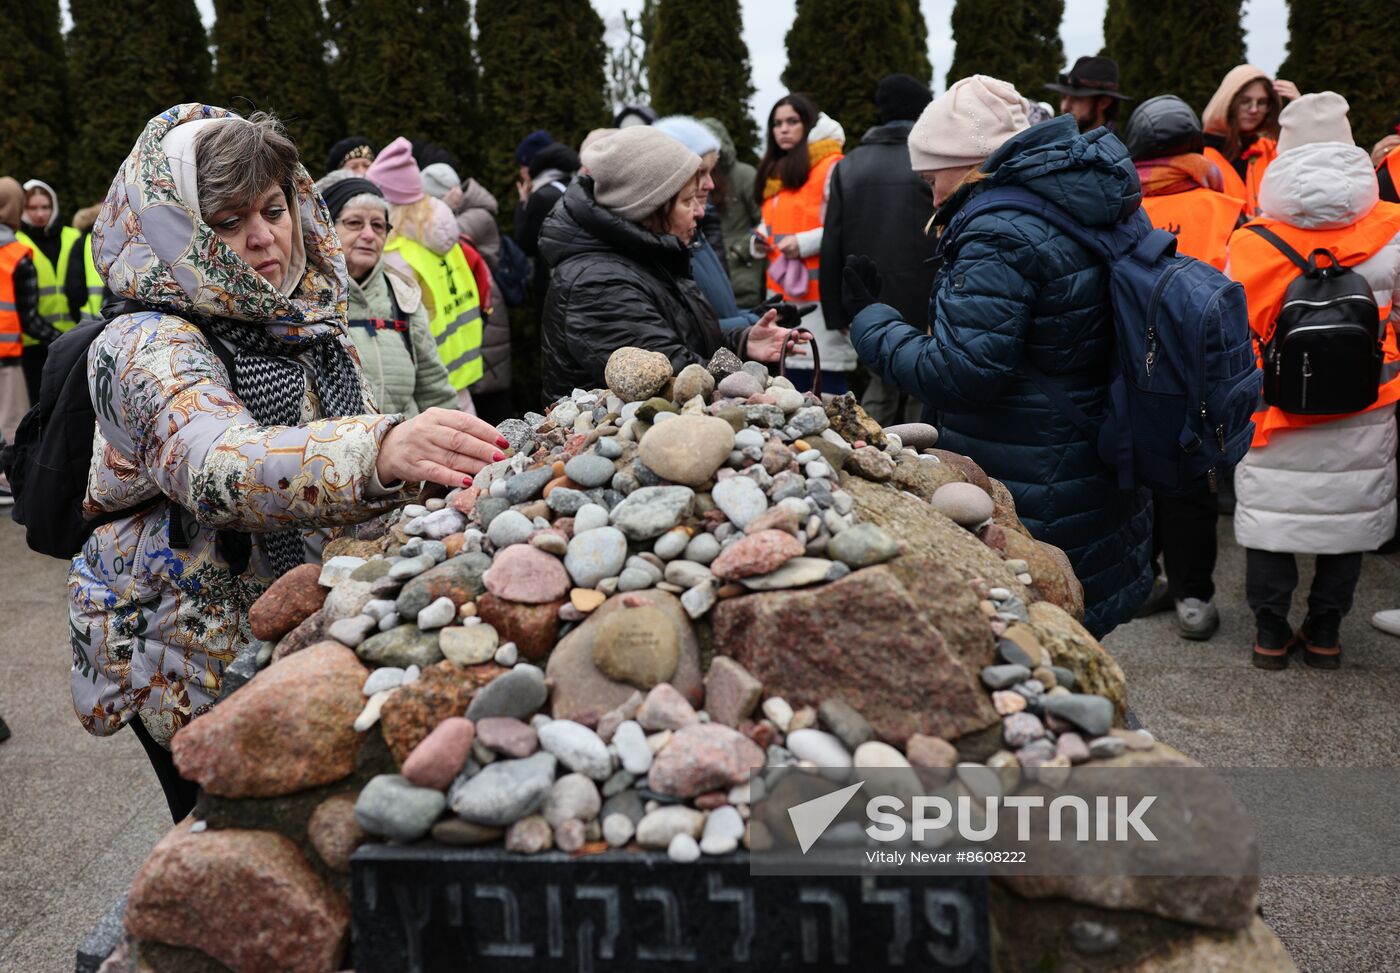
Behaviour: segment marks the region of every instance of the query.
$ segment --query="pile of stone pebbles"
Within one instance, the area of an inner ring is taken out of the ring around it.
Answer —
[[[577,851],[592,843],[662,849],[681,862],[750,845],[750,774],[763,766],[940,767],[971,775],[988,767],[1055,767],[1151,746],[1151,737],[1112,729],[1113,703],[1101,696],[1073,692],[1074,674],[1051,666],[1048,652],[1000,638],[1000,661],[981,675],[1004,722],[1005,749],[984,765],[961,762],[951,742],[916,734],[901,750],[877,739],[868,721],[838,698],[795,710],[732,659],[717,655],[703,675],[691,625],[725,597],[829,582],[900,555],[900,543],[880,526],[855,522],[852,497],[838,487],[838,472],[885,481],[902,453],[935,464],[936,429],[920,424],[881,429],[849,398],[827,405],[726,352],[674,375],[665,356],[631,348],[617,351],[607,365],[608,390],[577,391],[548,410],[499,425],[511,448],[505,460],[483,469],[470,487],[404,510],[386,538],[387,556],[340,554],[326,560],[317,583],[332,589],[323,609],[327,635],[376,667],[363,686],[368,701],[354,728],[369,731],[387,701],[435,668],[498,666],[502,671],[474,693],[464,713],[436,721],[401,761],[401,773],[375,776],[358,795],[355,819],[368,834],[405,842],[431,836],[453,845],[503,841],[514,852]],[[992,518],[993,500],[971,483],[948,483],[933,494],[932,505],[973,532]],[[983,606],[997,635],[1026,615],[1025,605],[1005,589],[992,589]],[[561,642],[574,630],[587,636],[585,658],[566,662]]]

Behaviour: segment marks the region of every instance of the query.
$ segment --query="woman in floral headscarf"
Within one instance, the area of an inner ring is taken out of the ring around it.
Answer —
[[[188,103],[152,118],[113,183],[92,234],[95,262],[112,293],[128,302],[90,347],[88,369],[98,429],[85,506],[89,518],[119,517],[97,527],[74,559],[69,581],[74,704],[81,722],[93,735],[108,736],[129,722],[151,757],[177,821],[193,804],[193,786],[176,775],[167,747],[172,734],[219,699],[225,666],[253,640],[247,610],[277,577],[305,561],[317,561],[333,527],[363,522],[413,497],[418,480],[460,486],[506,446],[492,426],[454,411],[431,409],[412,419],[374,413],[345,325],[347,270],[328,213],[280,126],[266,115],[243,119],[223,109]]]

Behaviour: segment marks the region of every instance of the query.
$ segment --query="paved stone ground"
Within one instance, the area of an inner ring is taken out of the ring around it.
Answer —
[[[63,973],[72,969],[74,950],[170,825],[161,794],[137,741],[126,730],[107,740],[88,736],[73,717],[68,689],[69,657],[64,609],[66,564],[28,553],[20,530],[5,517],[0,523],[0,616],[8,620],[8,636],[0,641],[0,711],[15,735],[0,747],[0,972]],[[1133,623],[1106,640],[1128,675],[1132,707],[1153,733],[1207,764],[1220,766],[1393,765],[1400,750],[1400,713],[1395,706],[1400,642],[1372,630],[1365,620],[1373,610],[1400,605],[1400,559],[1368,558],[1354,613],[1343,630],[1347,656],[1343,670],[1323,674],[1297,665],[1280,674],[1256,671],[1248,663],[1249,621],[1243,602],[1243,559],[1222,519],[1221,593],[1224,627],[1214,640],[1203,645],[1177,639],[1167,614]],[[1274,879],[1265,880],[1262,899],[1266,916],[1305,973],[1395,970],[1400,946],[1400,879]]]
[[[1377,610],[1400,607],[1400,556],[1367,557],[1354,608],[1342,627],[1343,668],[1330,672],[1315,670],[1295,660],[1286,671],[1256,670],[1249,661],[1254,629],[1244,598],[1244,553],[1234,543],[1229,517],[1219,521],[1220,553],[1216,576],[1223,627],[1209,643],[1184,641],[1175,634],[1173,613],[1165,613],[1119,628],[1104,641],[1127,675],[1130,707],[1156,736],[1204,764],[1223,767],[1395,766],[1400,752],[1400,712],[1395,705],[1400,682],[1400,641],[1371,628],[1368,619]],[[1260,899],[1265,918],[1284,941],[1299,968],[1307,973],[1353,973],[1400,970],[1400,877],[1381,878],[1265,877]],[[1311,580],[1311,559],[1303,558],[1292,620],[1298,626],[1305,613],[1305,595]]]
[[[66,973],[72,971],[76,946],[129,882],[149,850],[171,825],[159,786],[138,741],[128,730],[101,740],[85,733],[74,716],[68,687],[71,656],[67,639],[66,563],[27,551],[21,528],[11,522],[5,509],[0,525],[0,615],[7,620],[6,635],[0,642],[0,711],[14,735],[0,746],[0,970],[16,973]]]

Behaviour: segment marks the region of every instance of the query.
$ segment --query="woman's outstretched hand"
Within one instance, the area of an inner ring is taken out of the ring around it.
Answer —
[[[778,309],[769,309],[750,330],[747,343],[747,355],[752,360],[765,363],[777,362],[783,355],[784,348],[788,341],[788,336],[793,333],[788,329],[777,326]],[[810,333],[797,332],[792,339],[799,346],[811,341]],[[793,347],[790,354],[801,357],[807,353],[799,347]]]
[[[504,459],[503,451],[509,444],[494,427],[477,417],[457,411],[434,407],[397,425],[387,433],[381,442],[376,468],[381,483],[428,481],[451,487],[469,485],[472,476],[491,463]]]

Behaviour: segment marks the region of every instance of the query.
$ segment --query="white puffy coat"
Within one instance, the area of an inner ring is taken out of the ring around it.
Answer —
[[[1237,503],[1234,522],[1236,540],[1244,547],[1277,552],[1332,554],[1374,550],[1395,532],[1397,510],[1396,409],[1387,406],[1327,423],[1273,432],[1267,446],[1251,449],[1235,472]],[[1259,198],[1262,215],[1305,229],[1341,228],[1369,214],[1378,201],[1377,181],[1366,151],[1353,145],[1332,142],[1307,144],[1280,154],[1264,175]],[[1392,305],[1392,328],[1400,318],[1400,238],[1399,234],[1370,259],[1353,268],[1368,281],[1380,306]]]

